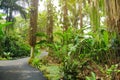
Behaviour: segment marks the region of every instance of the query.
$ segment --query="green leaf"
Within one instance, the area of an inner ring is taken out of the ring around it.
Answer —
[[[94,72],[91,72],[92,78],[92,80],[96,80],[96,76]]]
[[[91,77],[86,76],[86,80],[96,80],[96,76],[94,72],[91,72]]]
[[[37,33],[36,32],[36,36],[40,37],[44,37],[47,38],[48,37],[45,33],[41,32]]]
[[[105,44],[108,45],[109,42],[108,37],[108,32],[106,31],[104,31],[103,35]]]
[[[91,80],[91,78],[90,77],[86,77],[86,80]]]
[[[42,40],[36,43],[39,44],[44,44],[48,42],[46,40]]]
[[[12,22],[8,22],[4,24],[0,24],[0,36],[2,36],[4,34],[2,29],[4,28],[2,27],[6,27],[11,24],[12,24]]]

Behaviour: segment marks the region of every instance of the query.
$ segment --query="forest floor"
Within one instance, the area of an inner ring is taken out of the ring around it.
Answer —
[[[0,61],[0,80],[46,80],[42,73],[38,70],[28,65],[28,63],[27,63],[29,58],[21,58],[23,59],[14,60],[10,60]]]

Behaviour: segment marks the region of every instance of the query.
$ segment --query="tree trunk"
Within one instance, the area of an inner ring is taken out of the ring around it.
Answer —
[[[105,0],[106,7],[107,19],[107,23],[109,27],[109,31],[112,31],[110,32],[114,31],[120,33],[120,1],[118,0],[111,0],[113,1],[109,0]]]
[[[36,47],[32,46],[31,45],[31,50],[30,54],[31,58],[34,58],[34,48]]]
[[[53,42],[53,27],[54,23],[53,16],[53,6],[51,0],[49,0],[47,3],[47,29],[48,41],[49,43]]]
[[[105,0],[106,9],[107,17],[107,23],[110,35],[111,33],[112,35],[114,31],[116,34],[116,42],[115,40],[113,44],[116,46],[114,46],[115,48],[115,56],[112,52],[111,57],[111,58],[115,60],[114,63],[119,63],[120,59],[120,52],[119,54],[120,50],[119,47],[120,49],[120,1],[118,0]],[[114,78],[114,76],[111,77]],[[118,79],[113,79],[116,80]]]
[[[64,2],[63,11],[63,30],[66,31],[67,31],[69,22],[68,21],[68,13],[67,4],[67,0],[62,1]]]
[[[79,14],[80,22],[80,27],[81,29],[83,25],[83,21],[82,8],[82,0],[80,0],[79,5],[80,16]]]
[[[29,57],[34,58],[34,52],[36,41],[36,36],[37,26],[38,12],[38,0],[31,0],[31,4],[30,17],[30,21],[29,34],[29,43],[31,47],[31,56]]]
[[[52,43],[53,41],[53,28],[54,24],[53,15],[54,15],[53,11],[53,7],[52,0],[48,0],[47,5],[47,30],[48,40],[47,38],[48,43]],[[52,48],[50,46],[48,52],[51,53],[52,53]]]

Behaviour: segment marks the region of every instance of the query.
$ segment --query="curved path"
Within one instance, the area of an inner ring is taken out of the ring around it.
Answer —
[[[42,73],[37,70],[38,69],[33,68],[27,64],[27,62],[29,58],[24,58],[22,59],[14,60],[0,61],[0,80],[46,80],[42,74]]]

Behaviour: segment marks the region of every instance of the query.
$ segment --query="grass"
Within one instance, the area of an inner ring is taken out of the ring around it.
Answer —
[[[0,60],[8,60],[6,58],[2,58],[0,55]]]
[[[51,64],[47,65],[42,65],[40,68],[40,70],[44,73],[45,77],[49,80],[59,80],[61,75],[60,74],[60,65],[54,64]]]
[[[38,68],[39,70],[43,72],[44,76],[48,79],[46,80],[59,80],[61,78],[60,69],[61,65],[59,63],[53,62],[53,59],[49,56],[50,57],[46,56],[42,58],[43,59],[35,58],[34,59],[30,60],[30,61],[29,65],[30,64],[34,67]]]

